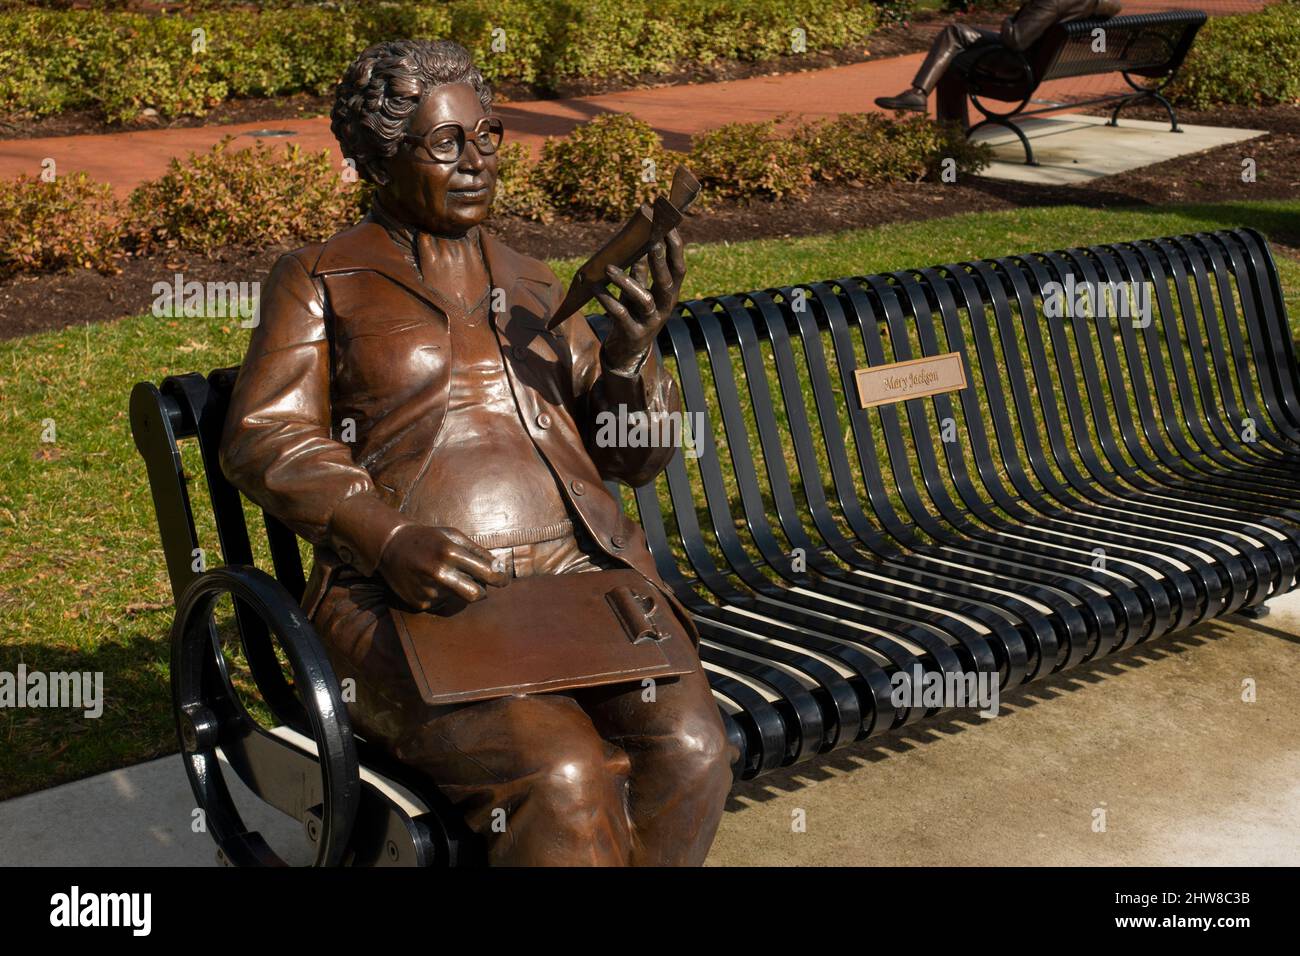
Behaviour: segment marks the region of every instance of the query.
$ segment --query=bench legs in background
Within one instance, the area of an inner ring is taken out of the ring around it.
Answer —
[[[1118,126],[1118,116],[1124,107],[1146,100],[1154,100],[1164,107],[1170,121],[1170,132],[1179,133],[1184,132],[1178,125],[1176,114],[1171,103],[1156,90],[1145,90],[1138,87],[1130,81],[1130,85],[1134,85],[1138,92],[1123,97],[1114,108],[1106,125],[1114,127]],[[1026,156],[1026,165],[1035,166],[1040,165],[1034,155],[1030,141],[1021,128],[1010,118],[1017,113],[1003,114],[991,114],[984,111],[985,119],[965,129],[968,140],[974,132],[986,126],[1000,126],[1013,132],[1021,142]],[[954,118],[959,114],[963,122],[967,119],[964,101],[959,113],[954,113],[951,104],[947,104],[947,109],[940,112],[940,119],[944,117],[945,113]]]
[[[1150,99],[1159,102],[1167,112],[1171,124],[1170,132],[1177,133],[1184,132],[1178,125],[1176,115],[1170,102],[1159,93],[1154,91],[1145,91],[1125,98],[1118,103],[1112,112],[1107,126],[1117,126],[1118,115],[1124,107],[1140,101]]]
[[[1040,165],[1035,157],[1029,140],[1021,128],[1009,119],[994,117],[988,117],[967,129],[966,134],[968,139],[976,131],[987,126],[999,126],[1011,130],[1019,139],[1024,149],[1026,157],[1025,164],[1031,166],[1036,166]]]
[[[1268,616],[1272,612],[1265,601],[1252,606],[1245,606],[1239,609],[1236,613],[1242,617],[1252,620],[1259,620]]]
[[[1035,158],[1029,139],[1014,121],[1013,117],[1039,115],[1056,111],[1057,106],[1025,112],[1031,93],[1015,108],[1005,113],[993,113],[981,103],[977,93],[971,91],[964,77],[957,75],[940,82],[936,106],[938,119],[966,123],[968,115],[966,100],[970,101],[984,116],[982,120],[966,128],[967,139],[976,131],[986,126],[996,125],[1011,130],[1020,141],[1025,151],[1026,165],[1035,166],[1040,165]],[[1124,79],[1135,92],[1114,97],[1110,95],[1073,104],[1079,106],[1107,103],[1118,98],[1107,125],[1114,127],[1118,126],[1118,116],[1124,108],[1135,103],[1150,100],[1159,103],[1167,113],[1170,123],[1170,132],[1181,133],[1173,106],[1160,92],[1169,82],[1168,78],[1154,87],[1142,87],[1127,73],[1123,73]]]
[[[935,98],[936,118],[938,122],[958,124],[963,130],[970,126],[968,106],[968,87],[963,76],[958,71],[950,70],[943,75],[935,90]]]

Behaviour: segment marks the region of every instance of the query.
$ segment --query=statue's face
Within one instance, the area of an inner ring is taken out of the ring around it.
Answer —
[[[446,124],[458,124],[466,131],[466,142],[458,160],[444,163],[431,161],[423,148],[408,141],[400,146],[396,155],[385,165],[391,181],[379,190],[385,206],[405,222],[429,232],[444,235],[459,235],[486,219],[494,193],[498,163],[497,153],[482,156],[473,141],[475,127],[486,115],[473,87],[468,82],[435,87],[422,101],[408,128],[409,133],[417,137]]]

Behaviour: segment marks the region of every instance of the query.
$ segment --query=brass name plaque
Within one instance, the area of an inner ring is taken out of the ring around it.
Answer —
[[[922,397],[965,389],[968,385],[961,353],[953,352],[942,355],[927,357],[892,364],[856,369],[855,375],[861,407],[866,408]]]

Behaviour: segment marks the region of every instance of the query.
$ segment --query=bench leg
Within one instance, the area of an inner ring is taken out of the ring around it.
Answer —
[[[1239,615],[1250,620],[1259,620],[1268,616],[1272,611],[1264,601],[1256,605],[1240,608],[1237,612]]]
[[[1171,125],[1170,132],[1179,133],[1184,132],[1178,125],[1176,114],[1170,102],[1159,93],[1152,91],[1145,91],[1141,93],[1125,98],[1118,103],[1112,112],[1111,117],[1107,125],[1118,126],[1118,116],[1121,110],[1126,106],[1144,99],[1154,99],[1164,107],[1168,115]]]
[[[969,126],[968,91],[964,77],[950,69],[944,74],[935,90],[936,119],[941,123],[948,122],[957,124],[963,129]]]
[[[1018,137],[1024,149],[1026,157],[1025,165],[1036,166],[1040,165],[1034,156],[1030,142],[1022,130],[1014,123],[1006,119],[989,117],[967,129],[966,133],[967,139],[977,130],[983,127],[993,125],[1000,126],[1010,130]]]

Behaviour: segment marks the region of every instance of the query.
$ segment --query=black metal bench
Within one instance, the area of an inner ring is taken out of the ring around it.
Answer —
[[[985,674],[1004,690],[1234,611],[1261,614],[1265,600],[1296,587],[1300,527],[1300,375],[1276,272],[1264,238],[1248,229],[963,263],[685,302],[658,343],[689,408],[708,416],[691,455],[677,452],[663,477],[623,498],[638,511],[660,572],[695,615],[713,690],[742,756],[735,775],[747,779],[910,724],[938,708],[892,696],[895,674],[916,668],[941,677]],[[304,576],[296,539],[273,518],[264,520],[275,578],[255,569],[241,499],[216,468],[215,451],[234,369],[138,384],[130,397],[133,432],[148,469],[178,611],[173,633],[172,683],[186,765],[212,834],[231,863],[268,862],[271,852],[234,812],[215,753],[218,745],[239,775],[262,798],[306,823],[321,862],[422,864],[473,861],[476,845],[428,782],[392,765],[353,736],[330,666],[297,606]],[[958,354],[968,387],[864,408],[855,391],[857,369],[953,353]],[[1048,316],[1056,282],[1151,282],[1151,320]],[[253,679],[282,731],[259,728],[236,700],[207,610],[215,594],[235,593],[238,631]],[[195,571],[199,538],[177,442],[197,436],[225,567]],[[274,656],[267,625],[286,652],[284,664]]]
[[[1133,90],[1080,101],[1070,106],[1084,106],[1115,102],[1108,125],[1115,126],[1122,108],[1146,100],[1159,102],[1168,113],[1172,132],[1180,132],[1173,107],[1161,93],[1181,66],[1206,16],[1202,11],[1188,10],[1057,23],[1023,53],[995,43],[980,45],[958,56],[940,85],[961,84],[966,95],[984,118],[967,129],[967,135],[992,124],[1010,129],[1020,140],[1025,150],[1027,164],[1037,165],[1029,140],[1013,119],[1060,110],[1060,105],[1048,105],[1038,109],[1027,109],[1041,84],[1056,79],[1119,72]],[[1014,104],[1008,111],[998,112],[986,105],[985,99]],[[1105,50],[1094,49],[1094,30],[1104,30]],[[951,101],[954,94],[946,88],[939,89],[940,101]],[[1139,80],[1156,80],[1155,85],[1143,86]]]

